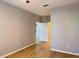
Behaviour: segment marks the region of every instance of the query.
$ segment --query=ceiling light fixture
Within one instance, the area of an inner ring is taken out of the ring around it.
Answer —
[[[26,3],[30,3],[30,1],[28,0],[26,0]]]
[[[42,6],[45,7],[49,6],[50,5],[46,4],[44,5]]]

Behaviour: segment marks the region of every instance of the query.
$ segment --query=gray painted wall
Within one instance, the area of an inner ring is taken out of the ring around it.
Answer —
[[[35,42],[35,28],[36,30],[35,25],[36,25],[35,20],[36,22],[39,18],[40,17],[35,15],[20,9],[5,3],[0,1],[0,56],[4,55],[8,53],[12,52],[21,48],[29,45]]]
[[[78,5],[67,6],[59,8],[52,9],[51,20],[52,25],[50,26],[52,26],[51,29],[51,49],[56,49],[57,50],[64,51],[68,52],[75,53],[79,54],[79,5],[77,4]]]

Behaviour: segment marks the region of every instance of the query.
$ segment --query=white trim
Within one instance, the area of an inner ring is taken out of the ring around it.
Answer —
[[[37,43],[33,43],[29,45],[19,49],[14,51],[10,53],[8,53],[0,57],[1,58],[3,58],[7,56],[17,52],[24,49],[36,44]]]
[[[65,53],[73,55],[75,55],[79,56],[79,54],[75,53],[73,53],[65,51],[58,50],[54,49],[50,49],[51,51],[55,51]]]

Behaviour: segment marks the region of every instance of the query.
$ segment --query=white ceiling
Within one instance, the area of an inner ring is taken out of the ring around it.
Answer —
[[[29,0],[30,2],[31,3],[26,3],[26,0],[1,0],[3,1],[15,6],[16,6],[25,10],[33,13],[41,16],[45,16],[50,15],[51,9],[54,8],[68,5],[75,4],[79,2],[79,0]],[[49,4],[49,6],[47,7],[43,7],[44,4]]]

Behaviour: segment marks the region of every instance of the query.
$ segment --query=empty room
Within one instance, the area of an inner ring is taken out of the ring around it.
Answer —
[[[0,0],[0,58],[79,58],[79,26],[79,0]]]

